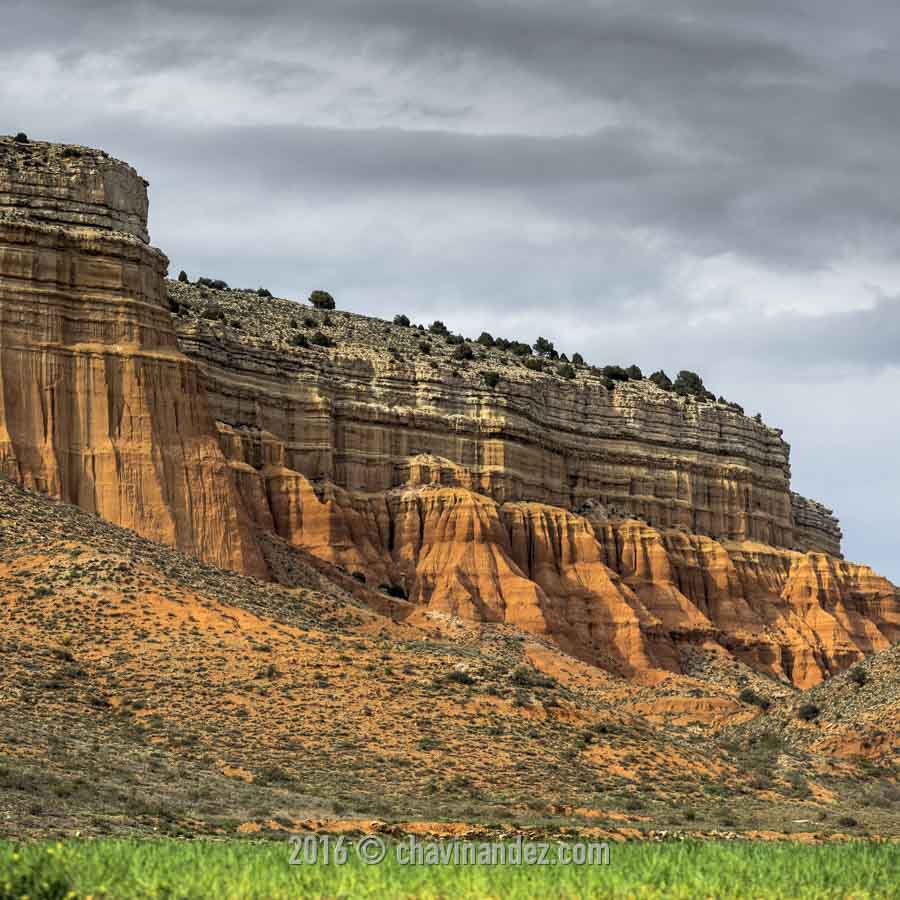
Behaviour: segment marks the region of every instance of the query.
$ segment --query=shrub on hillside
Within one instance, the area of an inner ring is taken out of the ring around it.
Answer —
[[[520,665],[512,672],[511,679],[514,684],[524,687],[537,687],[550,688],[556,686],[556,679],[537,670],[526,665]]]
[[[324,347],[334,347],[335,343],[331,338],[320,331],[314,333],[310,339],[311,343]]]
[[[404,327],[409,327],[411,323],[409,318],[404,314],[396,314],[393,319],[393,324]]]
[[[200,285],[215,290],[221,290],[219,291],[229,290],[229,285],[225,281],[218,279],[213,279],[202,277],[196,281]]]
[[[487,371],[482,373],[483,378],[487,386],[493,389],[499,384],[501,377],[499,373],[492,371]]]
[[[673,389],[673,382],[665,372],[664,370],[659,370],[648,377],[650,381],[663,390],[670,391]]]
[[[798,712],[798,716],[801,720],[809,722],[817,719],[820,713],[818,705],[812,702],[808,702],[800,705]]]
[[[740,693],[739,698],[743,703],[757,706],[765,711],[770,708],[771,702],[766,698],[756,693],[753,689],[746,687]]]
[[[223,309],[216,303],[210,303],[204,307],[201,313],[201,317],[210,320],[215,320],[226,321],[226,315]]]
[[[309,297],[309,301],[316,309],[331,310],[335,309],[335,302],[333,296],[326,291],[320,290],[314,290]]]
[[[685,396],[692,396],[704,399],[716,400],[715,395],[708,391],[705,386],[702,379],[697,373],[687,370],[681,370],[678,374],[674,383],[673,388],[676,393]]]
[[[602,372],[603,376],[614,381],[629,381],[629,376],[625,369],[617,365],[607,365],[603,367]]]
[[[579,352],[575,352],[572,357],[572,363],[577,366],[584,366],[585,362],[583,356]]]
[[[445,676],[445,680],[449,682],[465,685],[471,685],[475,684],[475,679],[467,672],[460,670],[453,670]]]
[[[181,283],[188,283],[189,279],[187,274],[183,269],[179,273],[177,280]]]
[[[559,366],[556,371],[557,375],[568,380],[576,379],[576,373],[571,364],[566,363],[566,364]]]
[[[495,341],[491,334],[487,332],[482,332],[477,341],[480,345],[491,348],[495,346]]]

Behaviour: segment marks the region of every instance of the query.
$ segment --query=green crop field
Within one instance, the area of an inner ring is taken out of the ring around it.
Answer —
[[[444,898],[674,898],[869,898],[900,897],[900,849],[896,845],[867,843],[821,846],[740,842],[718,843],[612,844],[609,866],[401,866],[391,852],[384,863],[364,867],[351,852],[345,865],[289,865],[291,849],[286,842],[254,841],[97,840],[16,845],[0,842],[0,900],[61,900],[65,898],[251,898]]]

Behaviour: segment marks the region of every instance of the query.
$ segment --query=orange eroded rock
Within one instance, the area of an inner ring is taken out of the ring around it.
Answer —
[[[98,152],[80,148],[77,156],[63,156],[59,146],[34,143],[20,145],[5,139],[0,142],[0,471],[23,485],[76,504],[158,541],[176,546],[218,565],[265,577],[267,572],[216,435],[197,365],[180,352],[171,321],[165,289],[166,256],[146,243],[146,188],[133,169]]]

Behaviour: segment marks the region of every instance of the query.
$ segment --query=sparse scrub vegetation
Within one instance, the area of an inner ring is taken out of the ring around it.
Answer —
[[[335,310],[335,301],[332,295],[326,291],[322,290],[314,290],[309,297],[309,301],[311,305],[320,310]]]

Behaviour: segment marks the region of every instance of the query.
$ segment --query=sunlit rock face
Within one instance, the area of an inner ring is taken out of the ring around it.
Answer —
[[[147,187],[133,169],[97,150],[1,139],[0,144],[0,471],[22,484],[79,505],[153,539],[173,545],[222,566],[265,575],[265,567],[250,530],[230,471],[219,446],[197,366],[180,352],[170,316],[165,285],[167,258],[146,242]]]

